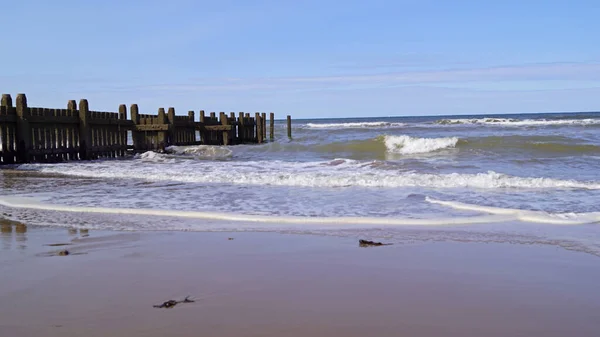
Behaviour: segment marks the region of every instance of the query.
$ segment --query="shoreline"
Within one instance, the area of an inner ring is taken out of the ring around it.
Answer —
[[[24,231],[3,231],[0,261],[3,285],[0,290],[0,334],[10,336],[97,336],[116,335],[139,336],[330,336],[399,335],[422,336],[595,336],[600,326],[595,314],[600,310],[600,295],[596,291],[600,276],[597,257],[545,246],[433,242],[362,248],[354,238],[270,233],[233,232],[148,232],[84,231],[37,227],[32,226]],[[172,309],[159,309],[151,307],[171,299],[183,300],[188,295],[197,302],[181,304]],[[68,257],[50,254],[66,247],[74,253]],[[63,243],[68,246],[46,246]]]

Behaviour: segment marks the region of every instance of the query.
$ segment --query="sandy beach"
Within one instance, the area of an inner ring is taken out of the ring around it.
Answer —
[[[106,232],[18,226],[3,221],[0,242],[0,336],[370,336],[596,336],[600,328],[599,258],[595,256],[550,246],[464,243],[426,243],[360,248],[355,238],[345,238],[267,233]],[[183,300],[188,295],[195,303],[182,303],[169,310],[152,307],[168,300]],[[55,256],[61,249],[69,249],[70,256]]]

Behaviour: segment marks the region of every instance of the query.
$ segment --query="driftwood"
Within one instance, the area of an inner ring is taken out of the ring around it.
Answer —
[[[183,301],[179,301],[171,300],[165,302],[159,305],[153,305],[154,308],[172,308],[176,305],[180,303],[191,303],[195,302],[194,300],[190,300],[188,295]]]
[[[384,243],[371,241],[367,240],[361,240],[363,239],[359,240],[359,246],[362,247],[372,247],[379,246],[392,245],[389,243]]]

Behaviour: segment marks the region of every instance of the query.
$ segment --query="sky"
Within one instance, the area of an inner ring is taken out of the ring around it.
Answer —
[[[1,0],[0,93],[26,93],[30,106],[61,108],[71,99],[87,98],[92,110],[116,111],[119,104],[138,104],[142,113],[155,113],[159,107],[175,107],[177,114],[186,114],[190,110],[237,112],[274,112],[278,118],[290,114],[295,118],[356,117],[580,111],[600,111],[600,4],[593,0],[502,0],[420,0],[370,1],[340,0],[255,1],[251,0],[189,1],[178,0],[160,1]]]

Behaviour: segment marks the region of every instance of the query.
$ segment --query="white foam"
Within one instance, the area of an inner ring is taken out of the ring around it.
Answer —
[[[405,135],[394,136],[390,135],[386,135],[384,138],[384,142],[388,151],[393,153],[406,154],[416,154],[433,152],[442,149],[455,147],[459,139],[456,137],[432,138],[418,138]]]
[[[135,158],[145,162],[149,162],[164,163],[174,162],[174,159],[164,154],[151,151],[148,151],[143,153],[135,155]]]
[[[396,123],[381,121],[377,121],[373,122],[360,122],[338,123],[307,123],[304,127],[311,129],[345,129],[368,128],[386,128],[401,127],[407,125],[404,123]]]
[[[92,178],[123,179],[136,179],[148,181],[165,181],[195,183],[287,186],[325,188],[354,187],[377,188],[399,188],[404,187],[449,188],[500,189],[504,188],[521,189],[600,189],[600,181],[586,181],[568,180],[540,177],[518,177],[490,171],[483,173],[450,173],[444,174],[405,172],[380,168],[373,162],[337,159],[336,161],[308,162],[262,161],[181,161],[167,164],[149,165],[139,161],[116,161],[106,165],[101,162],[88,162],[49,165],[37,164],[20,165],[19,169],[34,170],[44,173]]]
[[[578,225],[596,223],[600,222],[600,212],[578,213],[566,213],[558,214],[539,211],[524,210],[467,204],[459,202],[438,200],[426,197],[426,201],[435,204],[446,206],[454,209],[480,212],[497,215],[509,216],[514,220],[529,222],[550,224],[557,225]]]
[[[562,119],[558,120],[536,119],[527,119],[523,120],[504,118],[478,118],[474,119],[445,119],[436,121],[436,124],[452,125],[453,124],[464,124],[487,125],[512,126],[541,126],[564,125],[593,125],[600,124],[600,119]]]
[[[346,227],[350,225],[385,226],[447,226],[477,224],[503,223],[511,221],[516,221],[557,225],[579,225],[600,223],[600,212],[555,214],[545,212],[475,205],[451,201],[438,200],[426,197],[426,201],[455,209],[488,213],[488,215],[461,217],[447,217],[418,219],[412,218],[384,217],[323,217],[301,216],[253,215],[219,212],[189,211],[160,209],[91,207],[62,205],[43,203],[31,198],[23,198],[11,196],[1,196],[0,205],[5,207],[35,210],[76,213],[88,213],[172,217],[261,224],[274,224],[279,228],[289,225],[318,225]],[[270,229],[267,225],[264,229]]]
[[[198,145],[193,146],[170,146],[165,149],[166,152],[178,155],[184,155],[207,159],[215,159],[231,157],[232,154],[232,150],[224,146]]]
[[[502,222],[506,221],[508,217],[498,216],[481,216],[457,218],[433,218],[427,219],[371,217],[314,217],[292,216],[258,215],[251,215],[231,213],[151,209],[116,208],[96,207],[73,206],[42,203],[32,198],[23,198],[11,196],[1,196],[0,205],[7,207],[14,208],[64,212],[133,215],[174,217],[226,221],[245,222],[269,224],[326,225],[364,225],[387,226],[433,226],[456,225]]]

